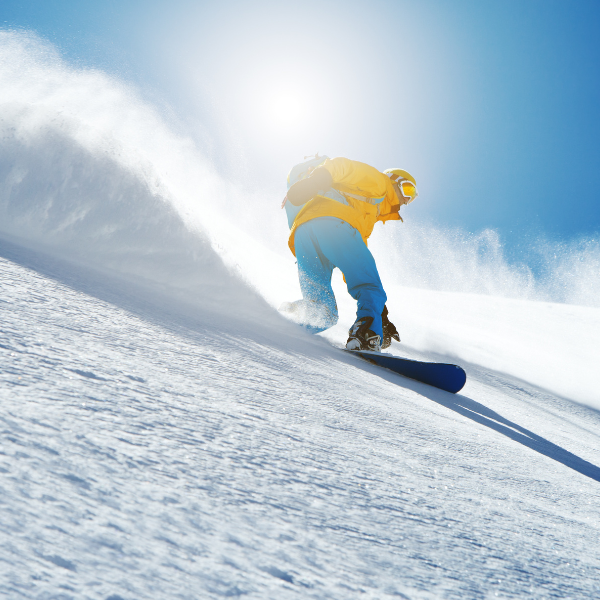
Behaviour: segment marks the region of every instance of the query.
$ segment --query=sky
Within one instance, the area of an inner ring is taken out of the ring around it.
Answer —
[[[296,163],[314,152],[364,161],[380,169],[400,166],[414,174],[421,196],[404,213],[413,220],[475,233],[494,228],[512,251],[541,238],[559,242],[599,237],[600,213],[596,205],[600,183],[600,43],[596,35],[600,25],[600,4],[595,1],[499,0],[328,2],[279,3],[275,2],[107,1],[3,1],[0,7],[0,27],[31,30],[53,43],[71,65],[102,70],[136,87],[142,96],[154,103],[176,130],[194,139],[222,174],[252,192],[284,193],[286,173]]]

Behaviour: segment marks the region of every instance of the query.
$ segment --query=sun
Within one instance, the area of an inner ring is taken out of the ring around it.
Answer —
[[[302,127],[306,122],[309,117],[309,102],[305,95],[299,90],[287,89],[279,89],[270,93],[265,105],[268,120],[276,127],[283,127],[287,129],[294,129]]]

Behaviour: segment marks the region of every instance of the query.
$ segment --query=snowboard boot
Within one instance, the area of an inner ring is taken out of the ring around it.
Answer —
[[[389,320],[388,315],[388,309],[385,305],[382,314],[382,329],[383,337],[381,345],[381,349],[386,349],[391,345],[392,339],[397,340],[395,341],[400,342],[400,337],[398,332],[396,328],[393,323]]]
[[[349,331],[349,337],[346,345],[346,349],[351,350],[365,350],[379,352],[381,351],[381,337],[368,328],[373,324],[373,317],[363,317],[355,322]]]

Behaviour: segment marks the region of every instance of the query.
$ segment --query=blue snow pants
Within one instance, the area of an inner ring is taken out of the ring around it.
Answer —
[[[387,299],[378,272],[373,256],[358,231],[346,222],[334,217],[319,217],[300,225],[295,232],[295,247],[301,291],[304,299],[325,305],[332,317],[330,326],[336,325],[338,318],[337,306],[331,284],[333,268],[338,267],[345,277],[349,294],[357,301],[357,319],[364,317],[373,317],[372,331],[382,337],[382,324],[381,315]]]

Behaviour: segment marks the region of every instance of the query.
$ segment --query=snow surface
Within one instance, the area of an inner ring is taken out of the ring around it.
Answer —
[[[310,336],[277,313],[279,303],[299,297],[294,262],[286,247],[285,219],[274,196],[250,196],[218,176],[191,140],[179,137],[131,90],[98,72],[73,70],[62,63],[52,48],[25,33],[0,32],[0,392],[2,431],[0,442],[0,594],[5,598],[133,600],[143,598],[563,598],[600,598],[600,444],[596,365],[600,323],[595,246],[566,253],[547,282],[538,283],[527,269],[505,264],[490,233],[475,241],[419,225],[380,229],[372,241],[389,297],[390,310],[404,341],[392,351],[409,357],[461,362],[469,380],[460,394],[450,395],[370,365],[331,346],[343,342],[355,310],[336,274],[341,322],[323,336]],[[562,274],[577,278],[576,295],[565,297]],[[482,242],[489,257],[479,257]]]

